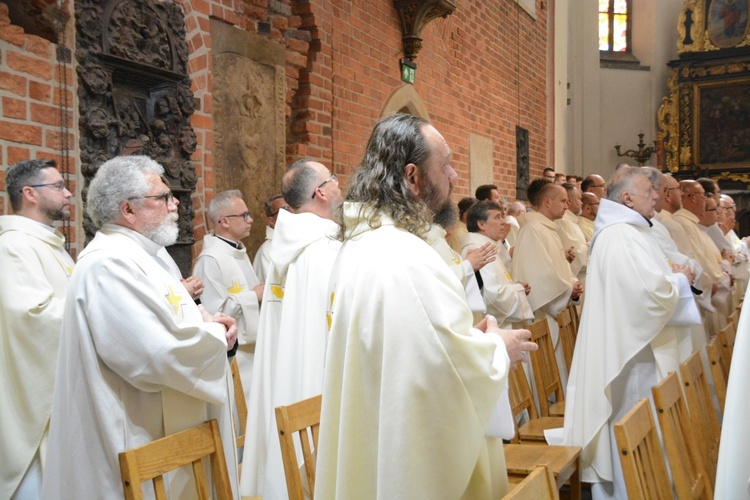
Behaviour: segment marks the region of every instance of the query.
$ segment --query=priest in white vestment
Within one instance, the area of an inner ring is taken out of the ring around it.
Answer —
[[[750,252],[747,245],[748,237],[740,239],[734,229],[736,222],[736,206],[734,201],[729,195],[721,194],[720,205],[724,211],[724,221],[720,226],[730,244],[735,255],[735,264],[737,267],[735,274],[736,282],[735,286],[737,290],[738,298],[743,296],[746,290],[750,276]]]
[[[529,187],[529,198],[535,210],[525,214],[524,221],[515,246],[510,275],[515,279],[529,284],[531,289],[528,299],[537,320],[546,319],[549,325],[562,385],[567,383],[567,372],[562,345],[559,341],[559,329],[556,318],[572,301],[577,301],[583,292],[583,285],[573,274],[554,221],[562,217],[567,207],[567,194],[564,188],[550,183],[544,179],[536,179]]]
[[[486,437],[485,433],[502,390],[506,387],[510,362],[522,359],[524,350],[533,349],[529,332],[500,330],[493,319],[479,325],[486,333],[472,328],[472,318],[460,282],[422,237],[429,230],[433,214],[450,202],[451,185],[457,175],[450,165],[450,150],[441,135],[423,119],[411,115],[395,114],[380,120],[371,136],[360,168],[351,176],[343,216],[343,244],[331,279],[330,332],[327,353],[317,465],[315,497],[328,499],[423,498],[478,499],[502,497],[508,490],[502,445],[498,437]]]
[[[479,272],[482,279],[482,293],[487,309],[487,313],[494,316],[501,328],[512,328],[514,323],[521,323],[533,319],[533,312],[527,298],[530,288],[528,284],[514,281],[502,259],[498,256],[493,262],[483,267]],[[463,250],[464,254],[491,243],[498,254],[509,225],[505,221],[505,212],[502,206],[496,203],[488,201],[484,201],[476,204],[469,210],[467,218],[467,226],[470,232],[465,236]]]
[[[510,227],[505,240],[509,248],[512,248],[515,244],[520,227],[520,224],[518,218],[526,213],[526,207],[521,201],[514,201],[509,203],[507,208],[506,219]]]
[[[161,177],[164,168],[146,156],[125,156],[107,161],[99,168],[88,189],[88,213],[100,231],[80,255],[66,298],[57,370],[46,471],[42,486],[42,498],[68,499],[121,497],[122,489],[118,453],[216,418],[219,423],[234,498],[239,498],[236,448],[230,413],[231,381],[226,355],[227,346],[235,343],[237,328],[234,319],[220,313],[212,315],[198,308],[180,282],[156,255],[159,249],[177,241],[177,201]],[[189,476],[179,470],[166,478],[170,498],[188,499]],[[150,482],[143,485],[149,494]]]
[[[689,287],[694,275],[687,266],[671,265],[650,234],[650,223],[657,195],[646,173],[637,167],[621,167],[614,175],[610,183],[608,199],[602,199],[591,246],[588,279],[588,296],[581,320],[567,391],[564,431],[564,445],[582,446],[581,462],[583,481],[592,483],[593,498],[627,498],[612,426],[625,415],[640,398],[650,397],[650,389],[671,371],[678,369],[680,344],[691,342],[681,327],[701,322]]]
[[[577,220],[577,224],[583,233],[587,242],[590,242],[593,237],[594,225],[600,202],[598,197],[594,193],[589,192],[581,194],[581,213]]]
[[[328,282],[340,245],[334,238],[339,226],[331,219],[341,203],[341,194],[336,177],[323,165],[311,159],[302,159],[291,165],[283,177],[282,194],[295,213],[279,212],[270,254],[272,264],[266,280],[257,342],[256,359],[252,377],[241,485],[242,496],[261,496],[265,499],[284,499],[288,496],[274,411],[276,407],[295,403],[322,393],[327,324],[325,315],[328,302]]]
[[[74,266],[73,260],[64,248],[65,236],[53,226],[54,222],[69,218],[71,194],[52,160],[25,160],[12,165],[6,173],[5,185],[14,215],[0,216],[0,346],[0,498],[39,499],[43,476],[59,343],[65,296]]]
[[[274,230],[278,215],[281,210],[291,211],[291,208],[280,194],[273,196],[266,201],[263,206],[267,221],[267,225],[265,229],[265,240],[258,249],[253,260],[253,268],[256,275],[260,282],[264,282],[271,265],[270,251]]]
[[[204,288],[201,298],[201,303],[209,312],[221,312],[236,319],[238,328],[238,343],[235,355],[247,403],[249,397],[253,362],[258,328],[260,301],[264,287],[255,274],[245,247],[241,240],[249,236],[253,220],[239,190],[230,190],[218,193],[209,204],[207,210],[214,232],[203,237],[203,248],[195,263],[193,274],[204,282]]]
[[[585,285],[586,266],[588,259],[588,244],[582,230],[578,225],[578,221],[582,206],[581,191],[575,186],[566,182],[563,186],[567,194],[567,207],[562,217],[556,220],[557,230],[564,248],[573,248],[575,252],[575,258],[570,262],[571,270],[576,277]]]
[[[720,252],[707,236],[699,229],[699,222],[705,211],[706,205],[706,197],[704,189],[699,182],[689,180],[685,180],[680,183],[682,190],[682,208],[673,214],[673,218],[684,230],[693,254],[703,270],[699,287],[704,293],[710,297],[710,304],[705,304],[699,300],[699,305],[703,306],[702,313],[707,334],[714,335],[726,324],[726,314],[731,296],[731,281],[729,276],[722,268],[721,264],[722,258]]]

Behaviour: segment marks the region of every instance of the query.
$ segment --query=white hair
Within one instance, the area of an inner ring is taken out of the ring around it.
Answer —
[[[209,219],[214,225],[218,224],[220,218],[219,213],[230,206],[232,200],[237,198],[242,199],[242,193],[238,190],[228,190],[218,193],[209,203],[207,209]]]
[[[87,212],[94,223],[99,228],[105,224],[114,222],[120,217],[120,206],[123,201],[145,196],[152,187],[146,179],[147,174],[152,173],[161,176],[164,172],[163,166],[147,156],[121,156],[109,160],[100,166],[94,178],[88,187],[87,204]]]

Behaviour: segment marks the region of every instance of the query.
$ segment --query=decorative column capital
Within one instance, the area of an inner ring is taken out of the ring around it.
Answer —
[[[453,13],[456,8],[455,0],[394,0],[394,5],[399,14],[402,31],[402,37],[405,59],[413,62],[422,46],[421,30],[431,21],[439,17],[444,18]]]

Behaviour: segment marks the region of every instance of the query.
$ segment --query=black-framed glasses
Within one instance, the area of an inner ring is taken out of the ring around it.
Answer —
[[[290,212],[291,212],[291,207],[289,206],[283,206],[279,208],[280,209],[267,216],[270,218],[277,216],[280,210],[284,210]]]
[[[327,179],[319,185],[317,187],[313,193],[311,198],[314,199],[316,196],[317,190],[321,188],[326,184],[331,181],[337,181],[337,175],[334,173]]]
[[[151,195],[132,197],[128,198],[128,200],[143,199],[148,199],[146,198],[155,199],[163,199],[164,202],[167,209],[170,202],[175,203],[176,199],[172,192],[166,192],[158,195]]]
[[[249,223],[252,220],[251,215],[249,211],[247,211],[240,214],[232,214],[223,216],[223,218],[231,218],[238,217],[242,218],[245,222]]]
[[[58,182],[36,184],[25,186],[26,187],[38,188],[41,187],[49,187],[57,191],[61,192],[67,189],[67,184],[63,181],[56,181]]]

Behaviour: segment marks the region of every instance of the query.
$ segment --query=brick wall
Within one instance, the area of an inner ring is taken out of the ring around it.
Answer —
[[[205,234],[205,206],[214,194],[214,140],[212,114],[212,65],[209,17],[217,18],[286,46],[286,77],[287,162],[306,156],[318,157],[344,180],[357,164],[370,131],[391,93],[401,86],[399,63],[402,53],[400,22],[391,0],[177,0],[184,8],[190,53],[189,70],[198,107],[191,119],[199,143],[193,159],[199,179],[193,201],[196,214],[194,221],[196,241]],[[548,162],[546,150],[547,2],[537,2],[537,20],[533,20],[511,0],[491,2],[459,2],[454,15],[434,21],[423,30],[424,45],[417,58],[416,89],[435,124],[453,149],[453,166],[460,175],[454,195],[456,199],[469,194],[469,133],[493,139],[496,182],[504,193],[512,198],[515,186],[515,125],[529,129],[532,176],[539,175]],[[0,191],[4,190],[4,168],[20,159],[59,156],[59,117],[53,44],[9,23],[6,4],[0,4]],[[5,192],[0,195],[0,213],[9,213]],[[75,177],[77,160],[74,156],[70,166]],[[69,130],[75,147],[76,125]],[[77,109],[77,103],[71,102],[70,110]]]
[[[63,76],[59,73],[55,60],[55,45],[43,38],[25,33],[23,29],[10,23],[7,4],[0,2],[0,214],[11,213],[9,201],[5,192],[5,173],[7,166],[24,159],[55,159],[61,166],[61,114],[59,105],[61,98],[58,82]],[[75,192],[77,161],[75,157],[69,160],[70,187]],[[69,240],[76,249],[76,227],[65,228]],[[71,128],[68,132],[68,144],[74,149],[77,132]],[[68,67],[66,75],[68,89],[72,89],[73,77],[72,69]],[[67,89],[64,99],[72,104],[73,93]],[[72,111],[68,111],[66,118],[69,124],[74,124]],[[71,214],[75,218],[75,206]]]

